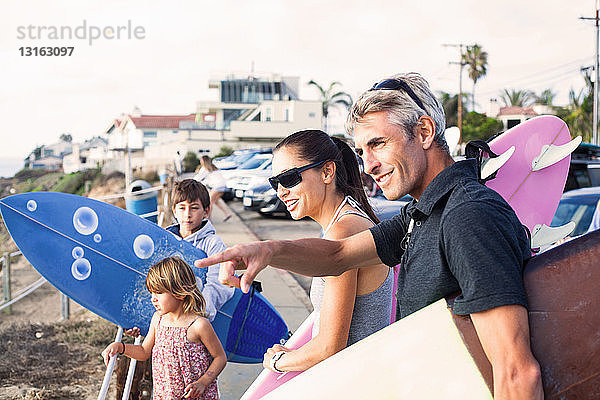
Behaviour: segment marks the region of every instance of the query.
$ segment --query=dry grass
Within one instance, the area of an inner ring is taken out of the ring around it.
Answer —
[[[105,346],[112,341],[115,331],[113,325],[99,318],[89,318],[81,320],[67,321],[54,324],[15,324],[3,326],[0,332],[0,366],[0,399],[80,399],[97,394],[104,368],[100,355]]]

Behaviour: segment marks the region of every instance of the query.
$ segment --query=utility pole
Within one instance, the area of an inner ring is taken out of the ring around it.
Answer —
[[[594,20],[596,28],[596,38],[595,67],[594,65],[595,72],[594,91],[593,114],[593,126],[592,143],[599,146],[598,135],[598,88],[600,81],[599,51],[600,34],[599,19],[600,0],[596,0],[596,4],[595,17],[580,17],[580,19],[585,20]]]
[[[464,57],[463,48],[468,48],[469,46],[461,43],[459,44],[443,44],[444,47],[458,47],[460,52],[459,62],[449,62],[449,64],[457,64],[460,66],[459,71],[459,83],[458,106],[458,117],[459,139],[459,143],[461,142],[462,134],[462,82],[463,68],[466,64],[464,61]]]

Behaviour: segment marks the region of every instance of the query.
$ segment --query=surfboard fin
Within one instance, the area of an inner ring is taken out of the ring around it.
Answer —
[[[508,150],[494,158],[489,158],[483,161],[481,165],[481,179],[486,179],[494,173],[498,171],[511,157],[515,150],[515,146],[511,146]]]
[[[574,151],[578,147],[582,140],[582,136],[578,136],[568,143],[559,146],[555,145],[544,145],[541,150],[540,155],[533,159],[532,164],[532,171],[537,171],[552,165],[562,160]]]
[[[556,227],[550,227],[544,224],[539,224],[534,227],[531,237],[531,249],[535,252],[539,252],[542,247],[549,246],[569,235],[575,228],[575,223],[572,221],[562,226]]]

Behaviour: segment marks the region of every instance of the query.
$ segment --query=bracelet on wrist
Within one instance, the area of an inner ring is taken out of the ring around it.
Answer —
[[[122,346],[122,351],[118,353],[120,354],[118,355],[124,355],[125,351],[125,343],[121,342]]]
[[[282,356],[287,352],[284,351],[278,351],[280,352],[276,352],[272,357],[270,361],[270,365],[272,369],[276,372],[280,373],[284,373],[287,371],[283,371],[277,368],[276,364],[278,360],[280,360]]]

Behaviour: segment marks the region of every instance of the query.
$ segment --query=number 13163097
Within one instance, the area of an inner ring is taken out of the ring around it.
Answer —
[[[74,50],[74,47],[52,47],[49,46],[45,47],[21,47],[18,49],[21,56],[71,56]]]

